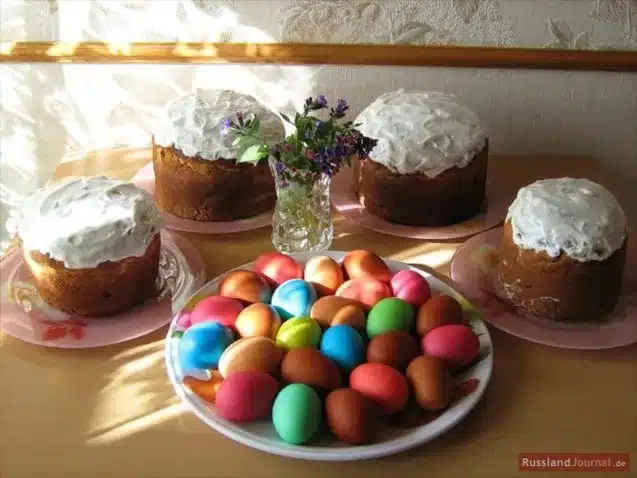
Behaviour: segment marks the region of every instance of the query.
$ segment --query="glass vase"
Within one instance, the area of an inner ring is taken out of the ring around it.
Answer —
[[[330,194],[330,184],[331,178],[325,174],[316,174],[301,172],[290,173],[288,169],[284,174],[274,159],[270,158],[270,166],[274,179],[277,197],[273,220],[272,243],[278,251],[284,253],[325,251],[329,249],[333,240],[334,228],[332,220]]]

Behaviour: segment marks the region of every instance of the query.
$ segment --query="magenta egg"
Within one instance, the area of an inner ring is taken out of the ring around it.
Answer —
[[[463,367],[469,364],[478,356],[480,347],[479,339],[470,327],[458,324],[450,324],[437,327],[429,331],[422,339],[422,350],[425,355],[433,356],[441,359],[452,369]]]
[[[272,376],[263,372],[245,371],[233,374],[223,380],[217,391],[215,399],[216,410],[221,417],[233,422],[246,422],[264,419],[271,413],[274,401],[279,389],[279,384]]]
[[[190,314],[190,323],[193,325],[202,322],[216,322],[228,327],[233,327],[237,317],[243,309],[242,303],[238,300],[233,298],[221,296],[211,296],[203,299],[196,304]]]
[[[394,296],[407,302],[417,309],[431,297],[431,290],[428,282],[422,275],[415,271],[411,270],[402,270],[395,274],[391,280],[391,286]]]

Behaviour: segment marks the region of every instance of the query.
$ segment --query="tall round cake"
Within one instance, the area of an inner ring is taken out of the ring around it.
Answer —
[[[488,159],[488,141],[476,115],[453,95],[437,92],[407,91],[399,90],[381,95],[360,114],[355,121],[364,135],[379,140],[368,159],[355,161],[355,192],[368,212],[393,223],[417,226],[442,226],[461,222],[478,214],[484,201]]]
[[[152,196],[131,183],[103,177],[65,179],[39,190],[25,200],[18,228],[18,233],[26,263],[30,270],[34,284],[43,300],[58,309],[74,314],[88,316],[107,316],[126,310],[148,298],[154,291],[159,268],[161,216],[154,204]]]
[[[577,321],[598,320],[613,311],[621,291],[627,236],[626,221],[622,208],[614,196],[602,186],[586,179],[558,178],[537,181],[521,189],[511,205],[505,222],[496,277],[500,292],[513,305],[534,315],[560,321]]]
[[[168,105],[161,119],[153,138],[153,165],[155,177],[155,188],[154,195],[160,209],[179,217],[199,221],[229,221],[256,216],[273,209],[276,197],[273,179],[266,160],[257,165],[236,163],[237,150],[233,143],[233,137],[221,135],[223,121],[238,114],[246,116],[251,113],[259,117],[260,123],[260,135],[271,145],[281,141],[286,134],[280,117],[250,96],[229,90],[198,90],[177,99]]]

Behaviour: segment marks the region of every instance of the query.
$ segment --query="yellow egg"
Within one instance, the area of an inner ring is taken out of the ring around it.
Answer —
[[[261,303],[255,303],[247,307],[241,311],[236,320],[234,326],[241,337],[251,337],[260,336],[275,339],[279,328],[281,324],[281,320],[276,310],[267,304]]]

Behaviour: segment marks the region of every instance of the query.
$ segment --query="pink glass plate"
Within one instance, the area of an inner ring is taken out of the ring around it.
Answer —
[[[484,311],[484,320],[496,327],[508,333],[533,342],[556,347],[576,349],[606,349],[628,345],[637,342],[637,242],[629,239],[627,251],[622,293],[614,311],[600,323],[565,324],[523,314],[496,296],[493,280],[494,271],[498,260],[498,249],[503,228],[497,228],[475,236],[460,246],[453,257],[451,264],[451,277],[468,299]]]
[[[205,282],[204,263],[197,250],[183,237],[162,232],[162,247],[160,259],[160,271],[157,283],[157,295],[131,311],[111,317],[97,319],[71,315],[53,308],[43,301],[32,283],[20,247],[11,251],[0,261],[1,293],[1,309],[0,328],[6,333],[19,339],[38,345],[62,348],[87,348],[104,346],[122,342],[142,336],[160,328],[170,322],[174,313],[182,308],[189,296]]]
[[[254,217],[240,220],[223,222],[201,221],[197,221],[180,218],[169,213],[162,211],[162,215],[165,221],[166,227],[178,231],[206,234],[226,234],[252,230],[270,225],[272,222],[273,211],[270,211]],[[132,179],[133,183],[152,194],[154,193],[155,179],[153,167],[151,162],[138,171]]]

